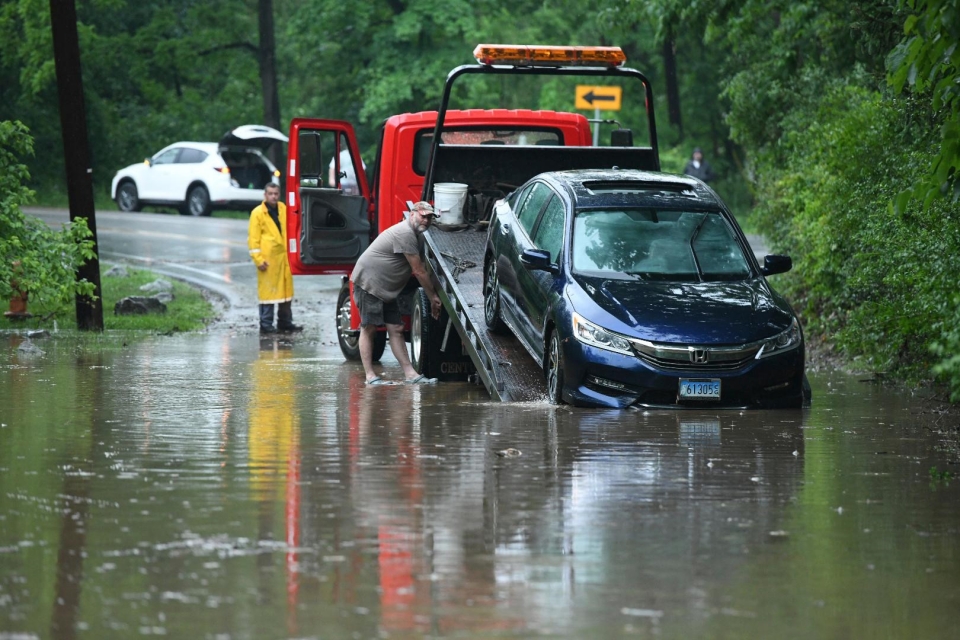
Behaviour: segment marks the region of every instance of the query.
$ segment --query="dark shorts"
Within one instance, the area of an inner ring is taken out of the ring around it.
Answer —
[[[370,325],[379,326],[387,324],[402,325],[402,320],[397,300],[386,302],[354,285],[353,290],[354,300],[360,311],[361,327]]]

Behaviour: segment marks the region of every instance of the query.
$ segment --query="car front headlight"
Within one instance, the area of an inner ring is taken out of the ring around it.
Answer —
[[[798,321],[794,318],[789,328],[783,332],[765,341],[755,357],[758,359],[773,356],[798,347],[802,342],[802,337]]]
[[[573,333],[577,340],[585,344],[627,355],[635,355],[628,340],[597,325],[586,320],[578,314],[573,313]]]

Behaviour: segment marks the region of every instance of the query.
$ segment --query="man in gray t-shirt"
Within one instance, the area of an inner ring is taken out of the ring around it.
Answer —
[[[428,202],[418,202],[413,206],[410,216],[381,233],[359,258],[351,275],[354,299],[360,311],[361,321],[359,347],[368,385],[386,384],[373,370],[373,342],[378,326],[386,325],[392,352],[402,367],[406,383],[431,384],[437,381],[418,374],[410,362],[403,336],[403,326],[397,299],[412,275],[418,280],[430,299],[432,317],[439,318],[441,302],[424,267],[421,255],[423,243],[422,235],[438,215]]]

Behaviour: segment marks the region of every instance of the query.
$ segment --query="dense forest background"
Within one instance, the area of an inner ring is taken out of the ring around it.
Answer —
[[[630,62],[653,80],[664,169],[679,172],[694,146],[700,146],[721,177],[713,185],[746,225],[764,234],[775,249],[794,256],[795,270],[775,280],[804,318],[808,340],[834,348],[873,370],[919,377],[942,376],[960,401],[960,216],[958,210],[960,155],[960,0],[599,0],[589,3],[566,0],[217,0],[78,0],[83,80],[98,202],[105,202],[113,172],[177,140],[216,140],[234,125],[263,122],[284,130],[292,117],[309,116],[351,120],[357,127],[364,156],[373,159],[378,124],[390,114],[436,108],[445,75],[454,66],[471,62],[472,49],[479,42],[620,45]],[[35,155],[25,159],[41,202],[65,202],[64,173],[47,0],[0,0],[0,120],[23,121],[35,138]]]

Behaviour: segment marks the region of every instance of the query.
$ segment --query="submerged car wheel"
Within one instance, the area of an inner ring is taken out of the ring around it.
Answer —
[[[505,332],[506,328],[501,316],[501,305],[499,284],[497,273],[496,260],[492,258],[488,264],[484,281],[484,317],[485,323],[490,330],[495,333],[501,333]]]
[[[563,404],[562,392],[564,383],[563,376],[563,365],[562,354],[558,332],[554,331],[551,336],[547,356],[545,360],[545,373],[547,385],[548,397],[551,404],[558,405]]]
[[[358,362],[361,358],[359,347],[359,335],[351,330],[351,304],[348,284],[341,288],[338,298],[337,307],[337,330],[338,342],[345,359]],[[378,331],[375,335],[372,354],[374,362],[379,362],[385,350],[387,338],[386,332]]]
[[[203,185],[198,185],[189,190],[185,207],[187,214],[195,216],[206,216],[210,214],[210,198],[207,190]]]
[[[117,203],[120,210],[127,212],[134,212],[142,210],[142,206],[139,200],[137,186],[131,181],[126,181],[119,186],[117,192]]]

